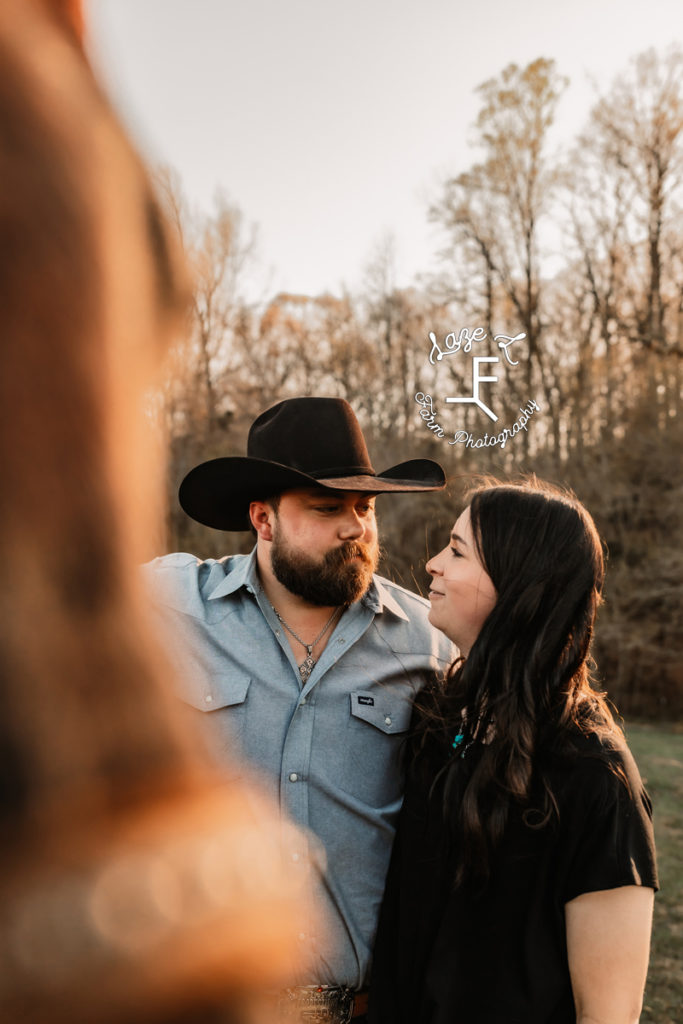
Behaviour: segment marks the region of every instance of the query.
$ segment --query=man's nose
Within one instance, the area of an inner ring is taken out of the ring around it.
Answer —
[[[339,536],[343,539],[357,539],[364,535],[366,524],[362,517],[353,509],[346,512],[339,529]]]

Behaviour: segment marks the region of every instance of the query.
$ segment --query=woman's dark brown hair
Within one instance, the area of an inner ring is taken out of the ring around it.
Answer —
[[[547,824],[557,804],[543,768],[545,756],[570,751],[577,730],[606,736],[619,734],[604,697],[590,685],[590,647],[603,584],[604,568],[601,540],[589,513],[573,496],[535,479],[519,484],[488,484],[470,494],[470,517],[477,553],[494,585],[498,597],[466,659],[455,662],[444,690],[425,694],[417,741],[431,753],[429,770],[439,774],[447,816],[463,836],[460,881],[467,875],[487,876],[492,855],[503,834],[513,800],[522,804],[537,827]],[[476,746],[477,758],[468,754]]]

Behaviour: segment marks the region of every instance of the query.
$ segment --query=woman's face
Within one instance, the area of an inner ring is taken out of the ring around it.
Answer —
[[[458,646],[462,654],[467,656],[484,622],[496,603],[497,595],[494,586],[477,553],[470,523],[470,513],[467,507],[455,523],[449,543],[438,555],[428,561],[426,568],[432,577],[429,595],[431,606],[428,619]]]

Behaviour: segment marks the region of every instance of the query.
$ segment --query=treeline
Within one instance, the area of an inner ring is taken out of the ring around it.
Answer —
[[[440,272],[407,289],[394,286],[392,243],[382,244],[366,273],[362,293],[316,296],[281,294],[259,304],[245,299],[245,279],[254,244],[239,210],[220,197],[209,215],[188,215],[178,188],[167,175],[161,183],[194,271],[193,309],[186,342],[175,351],[159,409],[171,440],[167,547],[214,557],[250,547],[251,537],[210,532],[189,521],[177,508],[177,483],[195,463],[218,455],[244,454],[248,426],[260,411],[284,397],[307,394],[344,396],[361,418],[377,471],[404,459],[425,456],[440,460],[450,477],[445,495],[383,498],[379,506],[385,549],[384,572],[413,588],[425,588],[424,558],[442,546],[473,474],[513,475],[529,471],[572,488],[594,514],[609,551],[609,577],[595,645],[601,679],[623,713],[673,718],[683,714],[683,652],[681,499],[683,302],[683,53],[639,55],[595,104],[584,130],[570,149],[552,148],[552,127],[560,98],[567,85],[551,60],[539,59],[523,69],[513,65],[480,87],[481,109],[474,128],[476,161],[444,183],[428,214],[443,231]],[[499,379],[480,386],[480,396],[497,421],[472,402],[446,403],[445,397],[474,398],[474,373]],[[539,407],[514,437],[491,442],[522,416],[531,398]],[[463,327],[479,333],[468,349]],[[499,360],[474,368],[474,356]]]

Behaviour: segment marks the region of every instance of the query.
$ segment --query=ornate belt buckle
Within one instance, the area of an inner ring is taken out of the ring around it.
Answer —
[[[289,989],[282,993],[280,1001],[280,1017],[282,1021],[300,1022],[300,1024],[350,1024],[352,1017],[354,997],[353,991],[345,987],[323,986]]]

